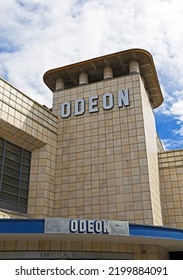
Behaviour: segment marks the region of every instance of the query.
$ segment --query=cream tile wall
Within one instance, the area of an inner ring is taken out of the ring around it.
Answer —
[[[27,149],[31,151],[48,143],[48,138],[53,137],[52,134],[56,134],[56,129],[57,119],[51,112],[16,89],[6,82],[0,78],[0,115],[1,125],[0,136],[15,143],[23,148]]]
[[[144,131],[145,135],[144,136],[146,140],[145,147],[147,155],[148,173],[149,180],[150,194],[150,199],[152,206],[153,223],[156,225],[162,225],[162,212],[161,208],[160,191],[159,175],[158,156],[158,152],[157,137],[155,121],[153,110],[151,108],[147,91],[145,89],[144,84],[141,80],[141,87],[142,105],[143,111],[144,127]],[[149,210],[149,214],[150,216],[150,212]]]
[[[159,165],[160,175],[161,193],[161,197],[163,213],[163,217],[164,225],[166,226],[178,228],[183,228],[183,202],[182,204],[183,198],[183,150],[176,150],[174,151],[168,151],[159,153]]]
[[[138,223],[153,224],[161,224],[161,215],[160,202],[158,196],[155,192],[159,190],[159,183],[156,177],[158,173],[157,165],[154,171],[152,165],[157,164],[157,160],[156,135],[154,129],[154,121],[151,109],[139,75],[129,75],[95,83],[55,92],[53,95],[53,113],[58,116],[58,134],[56,168],[55,201],[54,216],[101,219],[126,220]],[[60,106],[62,102],[67,101],[73,102],[78,98],[85,98],[86,102],[86,113],[80,117],[73,114],[68,119],[62,119],[60,115]],[[117,108],[117,91],[125,88],[129,88],[130,100],[130,107]],[[102,95],[109,92],[114,95],[115,104],[112,110],[105,111],[102,107]],[[88,96],[99,95],[99,103],[98,101],[99,113],[88,114]],[[148,131],[148,125],[151,125],[152,131]],[[147,151],[147,141],[151,141]],[[149,149],[152,143],[152,151]],[[142,106],[146,106],[145,111]],[[151,136],[156,138],[151,140]]]

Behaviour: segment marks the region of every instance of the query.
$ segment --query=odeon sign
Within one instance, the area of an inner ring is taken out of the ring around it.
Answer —
[[[74,106],[74,114],[76,116],[82,115],[85,113],[86,109],[86,102],[84,98],[80,98],[82,99],[76,99],[73,106],[70,101],[66,101],[61,104],[61,116],[62,118],[66,118],[70,117]],[[129,91],[128,89],[124,89],[122,90],[118,90],[117,95],[117,102],[118,108],[124,107],[122,106],[124,105],[126,107],[130,105],[129,96]],[[113,108],[114,106],[114,97],[112,93],[105,93],[102,97],[102,105],[104,110],[109,110]],[[99,95],[94,95],[96,96],[90,96],[88,101],[89,105],[89,113],[94,113],[99,111],[98,105]]]
[[[73,233],[78,233],[103,234],[108,234],[110,233],[109,222],[104,220],[70,220],[69,227],[70,232]]]
[[[104,236],[113,235],[129,235],[129,223],[126,221],[120,221],[102,220],[98,220],[78,219],[56,218],[45,218],[45,224],[44,233],[51,233],[68,234],[72,234],[76,235],[80,234],[85,235],[85,234],[96,235],[106,235]]]

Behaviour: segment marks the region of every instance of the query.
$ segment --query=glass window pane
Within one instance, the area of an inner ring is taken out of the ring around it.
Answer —
[[[6,149],[14,153],[21,155],[22,153],[22,149],[19,147],[8,142],[6,144]]]
[[[22,167],[22,172],[26,174],[29,174],[30,170],[30,168],[25,166]]]
[[[18,195],[19,193],[19,189],[10,185],[8,185],[4,183],[2,183],[2,189],[4,193],[10,193],[8,194]]]
[[[13,144],[8,142],[1,138],[0,139],[0,175],[3,171],[2,178],[0,196],[0,207],[11,210],[26,213],[28,199],[29,181],[30,171],[31,157],[31,153]]]
[[[21,189],[20,194],[21,197],[23,198],[27,198],[28,194],[28,191],[26,190]]]
[[[7,194],[3,192],[1,192],[0,195],[0,200],[9,201],[7,202],[17,203],[18,201],[18,197],[13,195]]]
[[[25,158],[23,160],[23,165],[30,166],[30,160],[29,160]]]
[[[8,176],[4,174],[3,175],[2,179],[3,183],[10,184],[10,185],[18,187],[19,185],[19,180]]]
[[[27,182],[21,181],[21,188],[27,190],[28,190],[29,186],[29,182]]]
[[[5,166],[4,167],[4,171],[3,169],[4,174],[8,175],[17,179],[19,179],[20,175],[20,171],[17,171]]]
[[[29,159],[30,161],[31,157],[31,152],[24,150],[23,153],[23,157]]]
[[[5,159],[4,164],[4,165],[9,167],[15,170],[19,170],[18,171],[20,170],[20,165],[21,167],[20,163],[13,161],[9,159]]]
[[[21,199],[19,201],[20,205],[25,206],[27,206],[27,200],[23,198],[19,198]]]
[[[29,175],[23,174],[22,173],[21,179],[26,182],[30,181],[29,180]]]
[[[14,154],[11,152],[6,150],[5,155],[5,157],[9,159],[20,163],[21,161],[21,156]]]

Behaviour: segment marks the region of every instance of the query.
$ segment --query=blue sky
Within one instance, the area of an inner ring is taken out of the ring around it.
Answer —
[[[142,48],[150,52],[153,56],[164,98],[164,102],[162,106],[155,110],[157,129],[159,135],[166,149],[183,149],[183,56],[182,52],[183,40],[183,0],[155,0],[151,1],[143,0],[67,0],[0,0],[0,76],[40,103],[52,107],[52,94],[43,82],[42,77],[47,70],[83,60],[132,48]]]

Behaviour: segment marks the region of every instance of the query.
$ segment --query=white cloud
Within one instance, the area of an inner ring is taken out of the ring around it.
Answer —
[[[182,114],[181,110],[183,103],[183,99],[180,93],[177,97],[177,93],[183,86],[183,57],[180,52],[183,44],[183,34],[182,30],[183,22],[183,4],[182,0],[154,0],[152,5],[151,1],[141,0],[138,1],[134,0],[89,0],[85,1],[73,0],[62,1],[58,0],[16,0],[0,0],[0,7],[1,12],[0,25],[0,36],[1,38],[0,49],[4,51],[0,53],[0,75],[6,78],[11,83],[28,94],[39,102],[51,107],[51,98],[52,94],[43,83],[42,79],[43,73],[50,69],[86,59],[131,48],[142,48],[146,49],[152,53],[157,69],[165,96],[165,104],[159,110],[160,113],[166,113],[176,117],[180,121],[182,121]]]
[[[176,102],[171,106],[171,110],[170,110],[172,114],[179,116],[181,117],[179,118],[183,117],[183,98],[179,98],[181,99]]]
[[[169,138],[167,139],[161,139],[161,142],[165,151],[170,150],[174,150],[181,149],[178,147],[183,146],[183,140],[181,139],[178,140]]]

